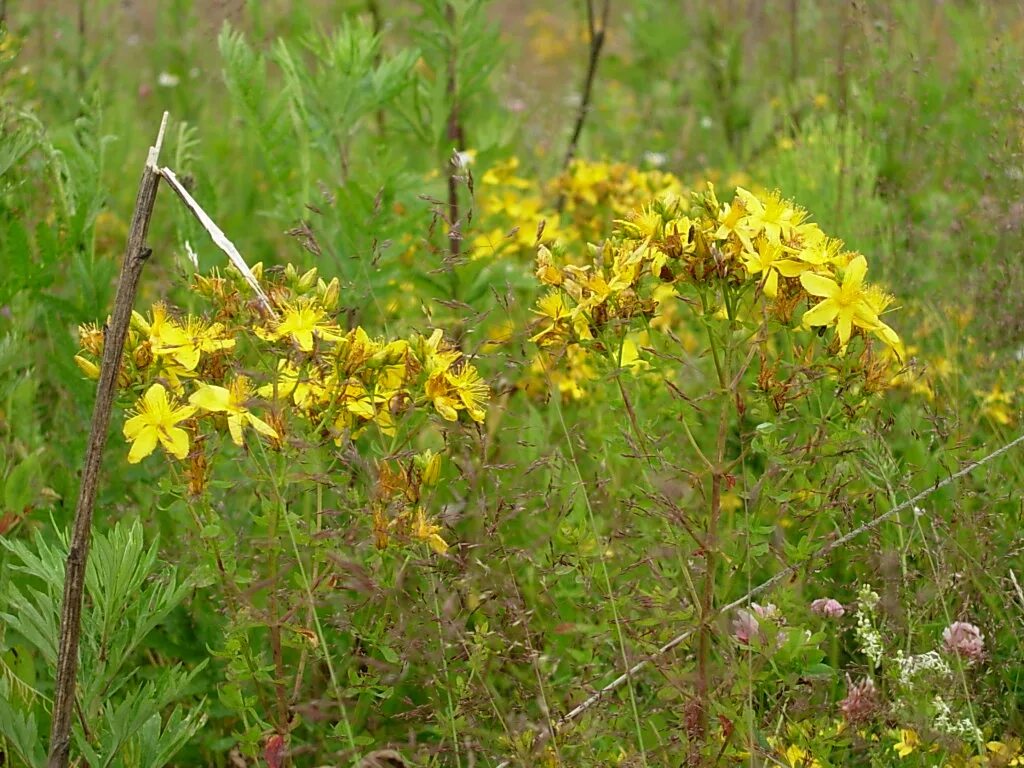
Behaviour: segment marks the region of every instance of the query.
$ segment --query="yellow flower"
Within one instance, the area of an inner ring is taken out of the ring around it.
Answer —
[[[452,388],[448,379],[446,371],[439,370],[429,375],[425,385],[425,392],[427,397],[433,404],[438,413],[447,421],[457,421],[458,417],[457,411],[461,404]]]
[[[234,379],[229,388],[206,384],[202,385],[189,399],[190,403],[207,411],[227,414],[228,429],[235,445],[243,445],[243,429],[246,424],[251,425],[257,432],[273,438],[280,437],[275,429],[251,413],[247,405],[255,393],[248,378],[244,376],[239,376]]]
[[[664,220],[661,214],[653,204],[646,204],[637,211],[630,212],[625,219],[616,220],[615,223],[619,225],[624,234],[631,239],[641,240],[647,243],[661,234],[664,224]]]
[[[304,368],[301,370],[289,361],[283,359],[278,362],[277,370],[278,376],[276,382],[262,386],[258,390],[258,394],[262,397],[270,399],[274,398],[281,399],[292,397],[294,404],[300,408],[307,410],[311,409],[324,395],[324,385],[318,380],[319,372],[315,367]]]
[[[422,508],[418,507],[415,512],[415,516],[412,522],[411,531],[413,538],[428,544],[432,550],[438,554],[445,554],[448,549],[448,545],[445,541],[438,533],[442,530],[441,526],[428,522],[425,513]]]
[[[487,403],[490,393],[488,385],[483,381],[475,367],[465,364],[458,372],[448,374],[449,382],[462,405],[473,420],[482,424],[487,416],[483,406]]]
[[[568,335],[569,329],[567,324],[571,314],[565,306],[562,295],[555,291],[551,291],[536,302],[537,310],[530,310],[541,317],[543,326],[539,332],[531,337],[530,341],[541,346],[562,343]]]
[[[159,350],[154,347],[154,353],[169,356],[186,371],[195,371],[203,352],[208,354],[234,348],[236,340],[225,336],[225,329],[221,323],[208,324],[201,318],[189,316],[183,328],[175,326],[173,334],[166,335]]]
[[[821,764],[806,750],[796,745],[790,745],[785,751],[785,757],[788,764],[791,768],[821,768]]]
[[[867,269],[866,259],[860,254],[851,260],[844,273],[841,285],[831,278],[812,272],[804,272],[800,274],[801,283],[810,295],[825,298],[804,314],[802,323],[806,326],[826,326],[835,323],[842,347],[847,347],[854,325],[870,331],[878,331],[882,325],[871,303],[868,292],[863,282]]]
[[[994,384],[990,392],[976,389],[975,393],[981,400],[982,413],[998,424],[1005,426],[1012,424],[1014,420],[1013,398],[1011,393],[1003,391],[998,384]]]
[[[420,471],[420,481],[422,485],[427,487],[435,485],[439,479],[442,462],[442,455],[429,449],[414,457],[414,464]]]
[[[536,260],[537,265],[536,272],[536,276],[542,283],[553,286],[561,285],[563,278],[561,272],[555,265],[551,251],[546,246],[542,245],[538,249]]]
[[[897,752],[900,758],[906,757],[915,751],[920,744],[920,739],[916,731],[909,729],[899,729],[900,740],[893,746],[893,750]]]
[[[719,226],[713,236],[718,239],[726,239],[734,233],[744,248],[749,251],[753,251],[752,239],[759,231],[750,226],[747,211],[741,201],[735,201],[732,205],[726,203],[718,214]]]
[[[133,320],[148,336],[153,355],[170,355],[174,350],[187,342],[183,330],[174,319],[168,316],[165,305],[159,302],[154,304],[151,310],[152,321],[146,321],[144,317],[137,312],[133,312]]]
[[[129,463],[137,463],[154,451],[158,442],[175,458],[182,459],[188,454],[189,447],[188,433],[175,425],[189,418],[197,411],[193,406],[178,406],[173,400],[169,400],[167,392],[161,383],[152,384],[137,404],[137,414],[126,421],[123,428],[123,434],[132,444],[128,457]]]
[[[325,321],[327,313],[323,308],[310,301],[304,301],[285,307],[279,323],[270,331],[257,328],[257,334],[263,338],[275,341],[289,336],[303,352],[312,352],[314,336],[327,341],[336,342],[341,340],[340,329],[333,323]]]
[[[795,212],[786,203],[778,193],[771,193],[763,200],[742,187],[738,187],[735,194],[742,202],[747,214],[745,224],[754,233],[763,230],[766,237],[773,243],[779,242],[784,232],[789,229]]]
[[[461,357],[461,351],[452,348],[444,341],[442,329],[435,329],[429,338],[418,337],[415,351],[420,359],[424,369],[429,373],[448,370],[453,363]]]
[[[755,250],[751,252],[744,251],[743,258],[747,271],[751,276],[762,274],[762,289],[765,295],[771,299],[776,298],[778,291],[778,278],[780,274],[785,277],[790,278],[796,277],[808,269],[809,265],[792,259],[784,258],[785,253],[781,245],[761,236],[755,243]]]

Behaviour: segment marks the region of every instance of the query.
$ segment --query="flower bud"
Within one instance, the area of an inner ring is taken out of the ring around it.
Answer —
[[[315,285],[317,280],[317,268],[313,267],[301,276],[298,280],[298,288],[302,291],[307,291]]]
[[[827,618],[841,618],[845,613],[845,609],[843,605],[834,599],[828,598],[821,598],[813,601],[810,606],[810,610],[817,615]]]
[[[414,462],[420,473],[420,477],[422,485],[427,486],[432,486],[436,484],[439,478],[442,461],[442,455],[429,449],[415,457]]]
[[[89,379],[96,380],[99,378],[100,370],[96,364],[81,355],[75,355],[74,360],[79,368]]]
[[[334,311],[337,307],[340,294],[340,284],[338,278],[336,277],[326,284],[321,280],[318,286],[318,292],[321,297],[321,303],[326,311]]]
[[[132,352],[132,357],[137,369],[143,369],[149,366],[153,360],[152,348],[147,340],[135,348]]]

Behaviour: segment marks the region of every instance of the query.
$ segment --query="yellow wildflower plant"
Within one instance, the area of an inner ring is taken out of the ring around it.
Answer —
[[[880,318],[894,300],[887,292],[866,282],[867,260],[861,255],[844,251],[842,241],[829,237],[808,218],[808,212],[775,192],[756,194],[740,186],[731,200],[720,203],[716,189],[709,183],[704,191],[686,198],[672,190],[647,200],[615,220],[609,235],[597,244],[588,244],[589,260],[582,264],[566,258],[570,251],[565,247],[538,247],[535,274],[540,283],[552,289],[537,301],[531,341],[545,348],[596,342],[607,330],[622,335],[625,326],[637,320],[677,341],[694,337],[686,325],[701,317],[756,326],[774,320],[772,328],[787,327],[792,331],[835,328],[836,343],[824,351],[825,356],[844,353],[854,337],[863,338],[866,349],[876,339],[887,352],[858,357],[869,384],[863,391],[877,391],[892,380],[886,370],[899,365],[905,353],[896,331]],[[694,310],[687,318],[677,309],[688,304]],[[762,350],[778,349],[765,335]],[[595,186],[606,174],[594,173],[591,177]]]
[[[375,336],[359,325],[346,330],[338,323],[339,280],[324,281],[314,269],[303,271],[287,266],[282,269],[253,268],[270,308],[254,300],[251,287],[231,269],[195,278],[190,288],[213,305],[209,315],[181,315],[162,302],[133,315],[117,381],[125,389],[144,392],[124,426],[131,464],[142,460],[160,445],[175,459],[190,459],[181,476],[189,499],[207,493],[217,464],[216,451],[200,445],[213,426],[226,426],[232,444],[244,446],[247,429],[269,440],[273,450],[291,454],[336,446],[355,451],[384,451],[386,443],[360,439],[371,426],[394,446],[416,437],[425,418],[481,424],[486,420],[491,390],[471,359],[438,328],[401,338]],[[438,490],[443,454],[415,447],[405,473],[404,492],[388,480],[366,500],[373,510],[373,532],[379,546],[398,541],[425,544],[435,553],[444,553],[448,546],[419,491],[421,487]],[[75,361],[86,376],[95,377],[103,350],[103,331],[94,324],[79,328],[80,349]],[[269,412],[259,413],[259,398],[275,403]]]
[[[197,409],[191,405],[180,406],[170,397],[162,384],[153,383],[136,404],[136,414],[125,422],[123,429],[124,437],[132,444],[127,458],[130,463],[137,463],[152,453],[159,443],[167,453],[180,460],[185,458],[189,451],[189,440],[188,433],[177,425],[193,416]]]

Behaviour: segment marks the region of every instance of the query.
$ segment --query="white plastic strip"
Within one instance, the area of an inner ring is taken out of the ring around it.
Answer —
[[[177,178],[173,171],[166,167],[158,168],[159,173],[170,185],[189,209],[210,235],[214,242],[228,257],[231,262],[253,290],[269,314],[276,317],[275,313],[269,299],[260,286],[258,281],[234,245],[194,199]]]

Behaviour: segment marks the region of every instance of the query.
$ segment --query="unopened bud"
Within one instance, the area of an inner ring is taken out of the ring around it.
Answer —
[[[300,277],[298,281],[298,288],[302,291],[307,291],[316,284],[317,276],[317,268],[315,267],[309,270]]]
[[[420,473],[421,484],[428,487],[436,484],[439,478],[442,460],[441,454],[432,451],[428,449],[414,458],[414,462]]]
[[[96,364],[81,355],[75,355],[74,360],[79,368],[89,379],[96,380],[99,378],[100,370]]]
[[[321,302],[324,308],[328,311],[334,311],[337,307],[340,295],[340,284],[338,278],[334,277],[329,283],[324,286],[322,290],[318,288],[318,291],[321,295]]]

